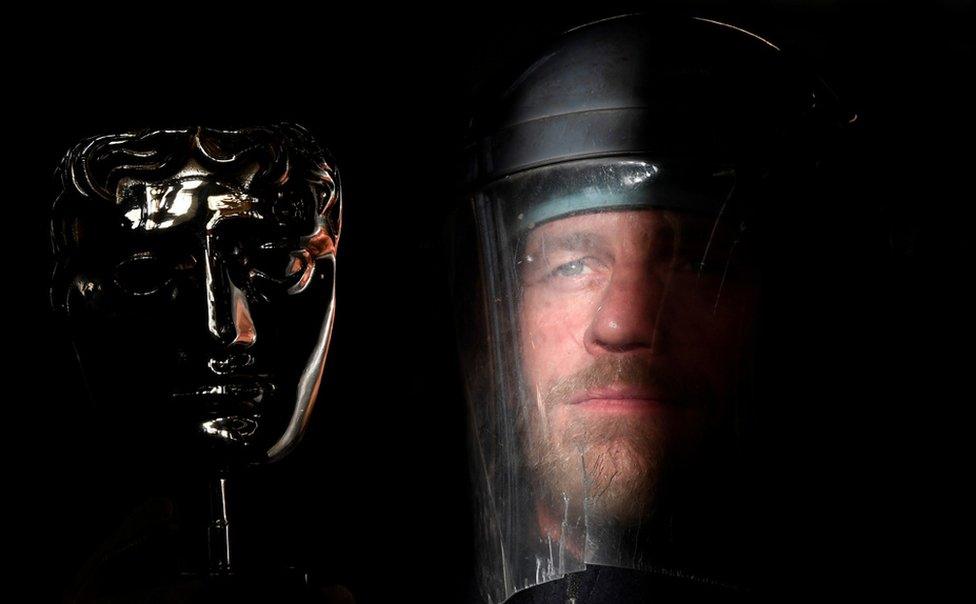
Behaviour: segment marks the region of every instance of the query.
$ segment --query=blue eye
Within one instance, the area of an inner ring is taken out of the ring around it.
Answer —
[[[583,259],[579,259],[563,264],[555,268],[551,273],[556,276],[569,277],[581,275],[586,267],[586,265]]]

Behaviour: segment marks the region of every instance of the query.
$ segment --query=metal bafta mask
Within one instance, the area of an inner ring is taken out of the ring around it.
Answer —
[[[90,393],[111,420],[111,429],[164,452],[208,452],[228,462],[257,463],[279,459],[296,444],[305,429],[320,386],[333,323],[337,247],[341,225],[341,192],[338,172],[329,154],[300,125],[284,124],[227,131],[203,128],[135,132],[95,137],[79,143],[65,156],[60,169],[62,190],[53,207],[52,234],[56,262],[51,303],[65,316]]]

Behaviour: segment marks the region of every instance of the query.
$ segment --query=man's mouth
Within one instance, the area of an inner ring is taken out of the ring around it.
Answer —
[[[565,402],[570,405],[582,410],[608,412],[653,412],[674,404],[674,398],[659,389],[621,386],[604,388],[583,390],[576,393]]]

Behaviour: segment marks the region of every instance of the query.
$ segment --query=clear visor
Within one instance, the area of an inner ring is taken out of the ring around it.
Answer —
[[[459,317],[467,393],[472,412],[476,495],[480,521],[481,586],[487,600],[499,603],[518,591],[597,564],[695,576],[725,576],[725,558],[735,556],[733,505],[741,418],[749,397],[757,281],[750,257],[746,226],[734,206],[735,174],[729,170],[673,166],[639,158],[612,158],[572,162],[523,172],[487,186],[471,198],[469,221],[458,242],[474,253],[458,255],[457,284],[462,297]]]

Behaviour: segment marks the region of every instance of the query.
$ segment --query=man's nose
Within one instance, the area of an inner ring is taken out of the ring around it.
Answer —
[[[220,253],[214,252],[208,249],[206,253],[207,259],[206,271],[208,324],[210,334],[222,345],[237,348],[248,348],[255,343],[257,335],[245,295],[233,282]]]
[[[585,346],[590,354],[597,355],[609,352],[628,352],[642,350],[656,354],[661,352],[665,344],[664,339],[663,311],[667,297],[668,279],[666,274],[658,274],[643,267],[636,266],[614,271],[597,306],[591,322],[585,334]]]

